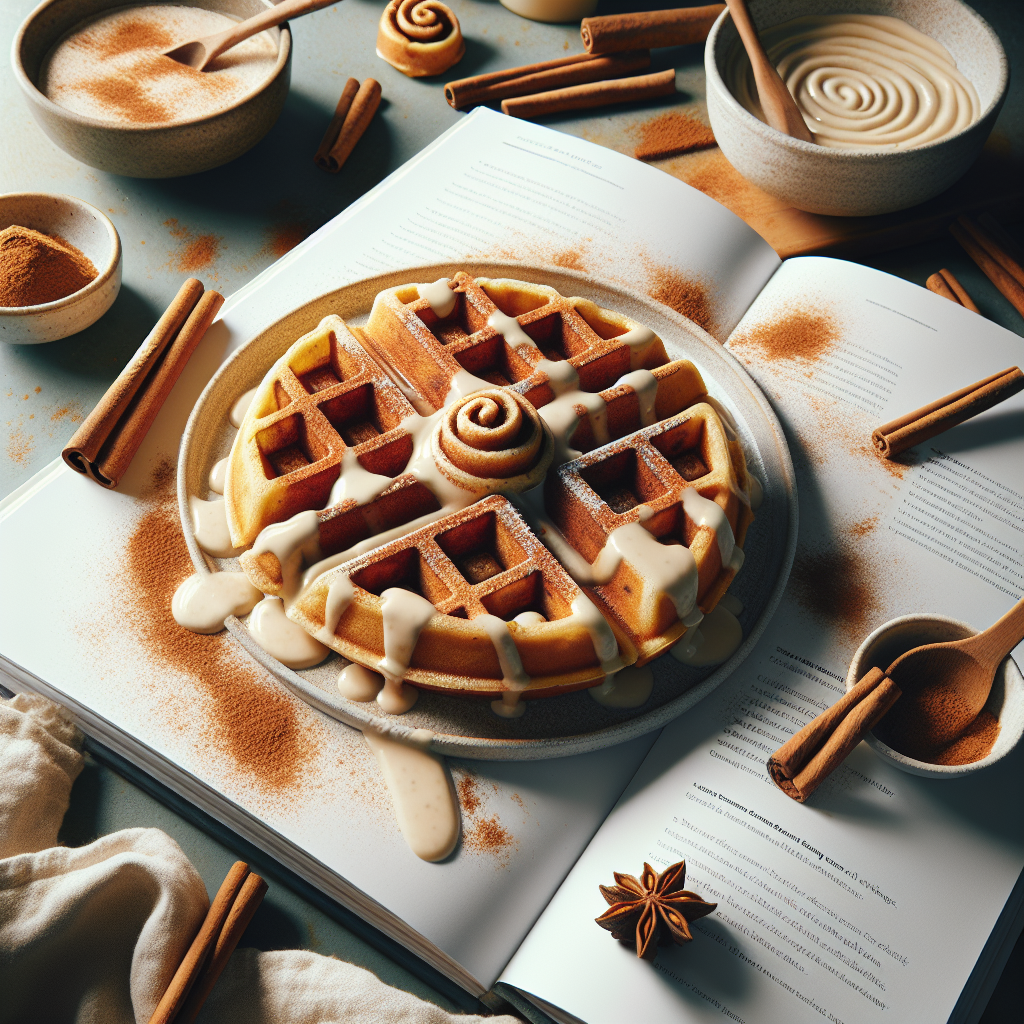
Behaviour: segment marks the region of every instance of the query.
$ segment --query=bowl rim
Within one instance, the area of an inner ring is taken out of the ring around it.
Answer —
[[[704,61],[707,93],[711,92],[711,84],[726,97],[724,101],[741,119],[745,126],[766,141],[790,146],[799,153],[823,155],[827,159],[848,161],[870,159],[877,160],[909,154],[925,153],[961,138],[978,127],[1001,105],[1007,94],[1009,82],[1009,62],[998,36],[984,17],[962,0],[953,0],[969,17],[974,19],[988,35],[996,50],[999,68],[999,82],[993,98],[976,119],[954,134],[922,145],[903,149],[882,149],[878,147],[861,147],[837,148],[820,145],[788,136],[762,121],[740,104],[725,82],[715,58],[715,49],[719,35],[727,20],[732,20],[727,6],[717,18],[708,35],[705,45]]]
[[[11,65],[20,88],[34,102],[49,110],[52,114],[86,127],[133,133],[168,132],[202,125],[218,119],[255,99],[275,83],[289,64],[291,56],[291,40],[290,27],[287,21],[276,26],[280,33],[278,57],[272,72],[259,87],[223,109],[190,120],[140,125],[118,123],[78,113],[56,103],[44,94],[30,78],[21,61],[20,53],[23,37],[34,19],[46,9],[61,0],[44,0],[27,15],[15,34],[11,51]],[[109,10],[121,9],[127,4],[114,0]],[[273,0],[261,0],[269,7],[273,7]],[[204,0],[200,0],[200,5],[209,10]]]
[[[5,317],[27,316],[43,314],[69,306],[100,290],[116,273],[122,258],[122,248],[119,235],[111,219],[92,204],[73,196],[61,193],[35,192],[13,192],[0,194],[0,201],[23,199],[39,199],[56,200],[75,207],[105,227],[111,242],[111,256],[94,279],[78,290],[62,298],[34,305],[15,307],[0,306],[0,316]]]
[[[991,753],[977,761],[961,765],[942,765],[915,759],[892,748],[869,730],[865,735],[865,740],[877,754],[902,770],[926,777],[937,778],[958,778],[987,768],[1009,755],[1023,738],[1019,735],[1012,745],[1000,753]],[[864,651],[885,632],[902,623],[926,621],[939,622],[959,627],[976,636],[979,631],[970,623],[942,614],[920,612],[898,616],[876,627],[860,644],[851,659],[845,683],[847,693],[855,683],[853,666],[861,658]],[[1012,651],[999,665],[1009,661],[1018,675],[1024,677],[1024,673],[1012,658]],[[1002,716],[998,719],[1002,727]]]

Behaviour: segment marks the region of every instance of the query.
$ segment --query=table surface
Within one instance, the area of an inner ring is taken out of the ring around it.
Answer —
[[[81,164],[55,146],[34,123],[8,64],[0,77],[0,192],[41,191],[74,194],[108,213],[121,236],[124,254],[122,289],[113,307],[96,325],[74,337],[40,346],[0,345],[0,413],[4,446],[0,456],[0,497],[55,459],[76,425],[102,395],[188,275],[228,295],[346,207],[463,116],[444,103],[442,88],[447,80],[582,51],[577,25],[542,25],[515,16],[493,0],[446,0],[459,18],[466,40],[466,56],[447,76],[409,80],[375,55],[374,43],[383,0],[348,0],[292,23],[294,51],[290,97],[276,126],[249,153],[221,168],[181,179],[140,180],[117,177]],[[463,996],[425,968],[395,962],[395,946],[267,860],[262,863],[273,885],[247,934],[245,943],[265,949],[305,947],[367,967],[384,980],[451,1009],[471,1009]],[[146,783],[148,791],[91,757],[75,788],[61,840],[77,846],[110,831],[138,825],[161,827],[177,840],[214,892],[234,858],[260,858],[233,834],[175,804],[174,796]],[[676,67],[678,96],[665,100],[544,119],[547,125],[632,155],[641,123],[670,108],[705,119],[702,46],[655,51],[652,70]],[[943,265],[955,272],[986,316],[1024,336],[1024,321],[950,238],[878,255],[861,261],[919,284]],[[334,177],[316,168],[311,160],[347,77],[379,79],[384,97],[380,111],[343,170]],[[1024,143],[1023,20],[1016,0],[972,0],[1001,37],[1011,61],[1011,89],[994,134],[1015,149]],[[1021,946],[1019,942],[982,1022],[1009,1021],[1020,1007]],[[1,0],[0,51],[7,52],[17,28],[39,0]],[[687,181],[701,156],[659,161],[661,169]],[[656,0],[629,4],[602,0],[597,13],[678,6]]]

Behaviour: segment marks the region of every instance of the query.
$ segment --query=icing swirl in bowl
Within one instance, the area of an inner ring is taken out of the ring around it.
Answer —
[[[800,17],[765,30],[760,34],[770,59],[793,94],[817,145],[835,148],[860,148],[909,149],[944,139],[965,129],[980,117],[980,103],[974,85],[958,71],[954,59],[941,44],[900,19],[881,15],[850,14]],[[751,68],[741,47],[735,47],[730,62],[730,87],[737,100],[750,112],[764,121]]]
[[[517,393],[503,388],[495,388],[474,393],[454,403],[445,410],[432,438],[432,449],[435,461],[443,473],[460,486],[470,490],[482,492],[501,490],[522,491],[542,481],[553,456],[553,439],[534,407]]]
[[[458,19],[448,6],[438,0],[391,0],[383,12],[379,25],[377,44],[378,55],[411,78],[440,74],[460,60],[466,50]]]

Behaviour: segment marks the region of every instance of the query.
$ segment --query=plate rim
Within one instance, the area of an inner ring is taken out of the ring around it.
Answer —
[[[374,293],[413,280],[435,280],[462,270],[476,277],[495,277],[494,270],[508,270],[507,277],[524,272],[539,276],[554,274],[579,281],[585,297],[587,285],[622,294],[638,305],[657,306],[661,314],[693,336],[717,358],[743,383],[771,431],[783,470],[782,486],[788,502],[786,546],[780,570],[760,615],[733,655],[705,679],[661,706],[589,732],[542,738],[476,737],[434,732],[429,748],[441,754],[477,760],[540,760],[585,753],[622,743],[661,728],[700,702],[738,669],[757,644],[778,608],[794,562],[798,532],[798,506],[795,470],[784,430],[766,395],[734,355],[694,321],[649,295],[607,278],[574,269],[524,261],[472,258],[400,268],[361,278],[306,299],[240,342],[210,377],[190,413],[179,448],[176,477],[179,520],[196,573],[210,574],[213,570],[194,537],[186,487],[189,460],[196,423],[209,396],[229,369],[254,343],[305,308],[336,294],[357,288],[367,289],[379,282]],[[404,741],[424,742],[412,733],[423,732],[396,719],[381,719],[369,714],[362,718],[338,698],[302,678],[257,645],[240,619],[231,614],[225,621],[226,628],[244,650],[299,699],[329,717],[361,731],[369,729]]]

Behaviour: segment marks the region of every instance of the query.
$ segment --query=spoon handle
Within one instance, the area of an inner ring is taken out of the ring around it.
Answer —
[[[779,131],[804,141],[813,142],[813,138],[796,103],[778,72],[769,59],[751,17],[745,0],[726,0],[726,4],[751,63],[761,106],[769,125]]]
[[[968,649],[970,653],[978,662],[991,664],[993,671],[1024,637],[1024,599],[1021,599],[992,626],[963,643],[963,648]]]
[[[208,37],[209,44],[204,64],[208,63],[225,51],[265,29],[274,27],[291,18],[310,13],[340,1],[338,0],[282,0],[274,6],[233,26],[217,36]]]

